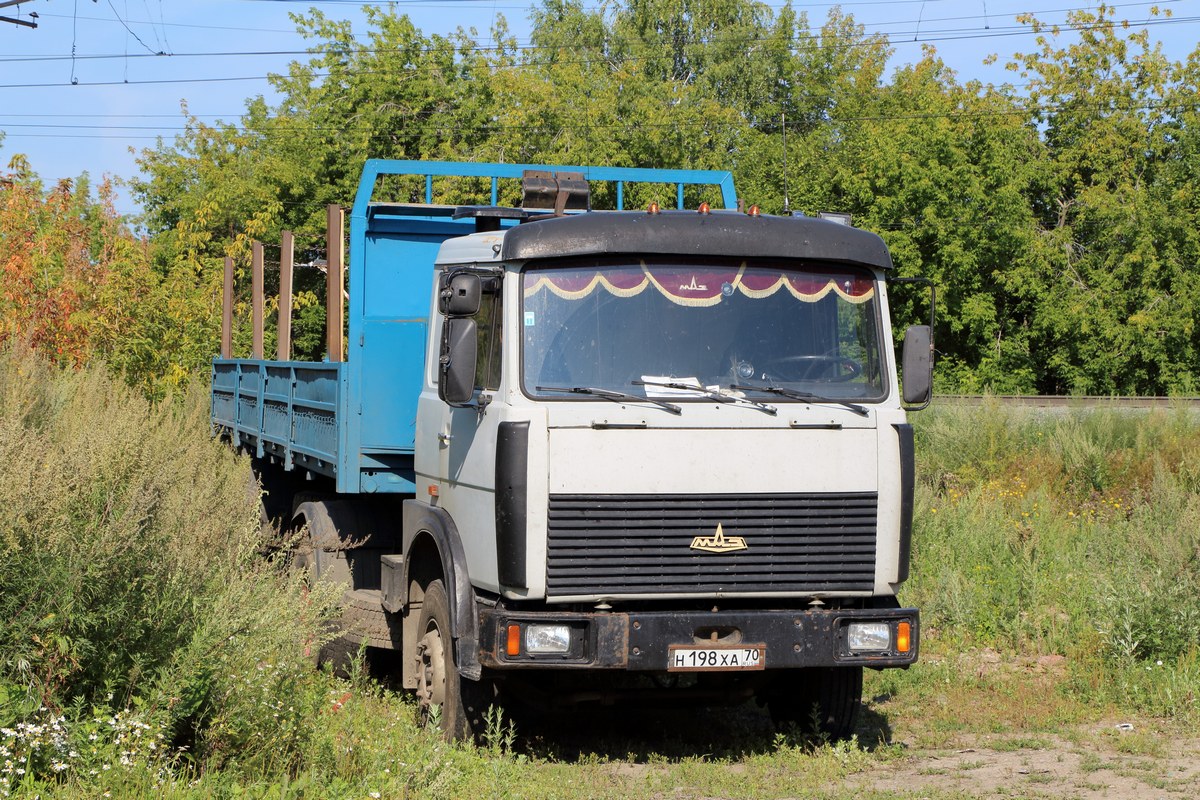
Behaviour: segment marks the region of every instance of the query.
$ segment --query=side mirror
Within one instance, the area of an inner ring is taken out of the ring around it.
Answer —
[[[476,380],[477,352],[477,338],[475,319],[451,317],[444,319],[439,361],[439,375],[438,394],[443,401],[452,406],[467,406],[473,397]]]
[[[451,317],[460,316],[474,316],[480,309],[482,288],[479,274],[467,272],[457,272],[450,275],[449,280],[445,282],[439,296],[439,310],[443,315]]]
[[[932,333],[929,325],[915,325],[907,328],[904,339],[902,357],[902,395],[904,403],[923,407],[930,402],[932,394],[933,360]]]

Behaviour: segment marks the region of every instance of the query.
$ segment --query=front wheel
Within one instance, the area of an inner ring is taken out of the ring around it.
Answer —
[[[466,680],[459,673],[454,658],[454,643],[451,632],[449,599],[442,580],[434,580],[425,589],[418,629],[419,638],[416,647],[418,685],[417,692],[422,724],[429,724],[435,720],[447,740],[468,740],[475,737],[483,728],[487,699],[486,683]]]
[[[803,733],[818,733],[836,741],[847,739],[853,734],[862,697],[863,667],[812,668],[786,672],[776,679],[767,698],[767,704],[772,719],[779,728],[795,727]]]

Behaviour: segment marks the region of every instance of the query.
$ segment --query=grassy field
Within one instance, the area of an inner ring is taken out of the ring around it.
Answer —
[[[916,416],[919,476],[912,576],[901,599],[923,609],[922,661],[908,672],[869,673],[857,740],[835,746],[799,731],[779,736],[758,708],[573,716],[520,731],[498,714],[481,747],[453,746],[416,727],[413,703],[376,684],[360,664],[347,678],[312,669],[310,654],[331,598],[309,594],[297,580],[265,558],[247,464],[208,438],[206,393],[201,389],[153,407],[98,369],[69,374],[52,370],[24,354],[0,354],[0,644],[0,797],[665,797],[921,797],[1137,795],[1194,796],[1200,775],[1188,772],[1200,708],[1200,423],[1184,413],[1040,413],[996,408],[931,410]]]

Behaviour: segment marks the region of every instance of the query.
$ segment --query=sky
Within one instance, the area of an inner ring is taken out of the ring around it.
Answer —
[[[88,172],[94,181],[102,176],[125,178],[137,175],[135,151],[154,146],[158,136],[170,141],[182,128],[181,103],[205,122],[238,120],[249,97],[272,95],[266,74],[285,72],[288,62],[305,59],[309,43],[299,36],[289,15],[317,7],[330,18],[350,20],[356,35],[366,33],[363,3],[355,0],[45,0],[0,0],[0,16],[37,24],[36,28],[0,21],[0,173],[19,152],[46,183]],[[1014,79],[1001,65],[1014,53],[1034,49],[1034,37],[1015,17],[1028,11],[1047,23],[1062,23],[1070,9],[1095,9],[1095,4],[1071,0],[848,0],[839,4],[871,33],[887,34],[894,50],[892,68],[919,60],[923,46],[932,45],[960,78],[1002,83]],[[528,41],[530,2],[523,0],[404,0],[395,4],[427,35],[474,27],[485,41],[496,16],[503,16],[521,43]],[[1137,26],[1145,24],[1170,58],[1183,61],[1200,40],[1200,0],[1156,0],[1152,2],[1116,2],[1117,16]],[[834,3],[792,0],[794,9],[807,13],[816,28]],[[138,212],[127,190],[118,189],[117,207],[123,214]],[[1171,19],[1152,18],[1151,7],[1171,10]],[[988,54],[999,55],[996,65],[983,64]],[[768,0],[777,9],[783,0]]]

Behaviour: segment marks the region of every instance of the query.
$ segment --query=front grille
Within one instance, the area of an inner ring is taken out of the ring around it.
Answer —
[[[547,596],[746,593],[755,592],[868,592],[873,588],[875,568],[877,493],[720,495],[551,495],[549,504]],[[727,553],[703,552],[690,548],[695,537],[714,537],[719,523],[725,538],[743,537],[747,548]]]

